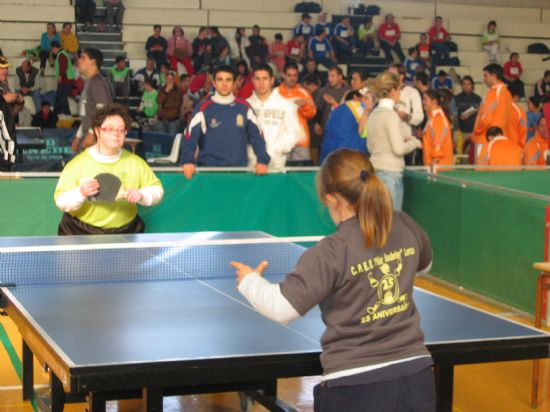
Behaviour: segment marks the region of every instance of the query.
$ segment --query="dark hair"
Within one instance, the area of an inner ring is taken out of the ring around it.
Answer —
[[[236,74],[235,71],[232,66],[227,65],[224,65],[217,67],[214,71],[213,75],[214,79],[215,79],[218,73],[228,73],[232,75],[233,80],[237,79],[236,78]]]
[[[310,20],[311,16],[309,13],[305,12],[303,14],[302,12],[301,18],[302,20],[308,18],[309,18]]]
[[[503,67],[496,63],[491,63],[483,68],[483,71],[485,71],[497,77],[497,79],[502,81],[504,79],[503,74]]]
[[[291,61],[287,61],[284,66],[283,71],[285,74],[289,69],[293,69],[299,72],[297,64]]]
[[[364,81],[368,80],[369,76],[369,72],[367,70],[363,69],[357,69],[352,72],[352,75],[356,73],[357,73],[362,81]]]
[[[344,99],[346,102],[354,99],[355,98],[362,98],[362,94],[359,91],[355,90],[351,90],[347,92],[344,98]]]
[[[72,23],[68,22],[64,22],[62,26],[64,28],[69,25],[70,26],[72,27]]]
[[[282,41],[283,39],[283,35],[280,33],[276,33],[274,36],[275,39],[278,40]]]
[[[315,36],[319,36],[323,34],[325,31],[325,29],[323,27],[319,26],[315,28]]]
[[[260,30],[259,24],[258,26],[257,24],[253,26],[252,29],[256,29]]]
[[[512,52],[509,57],[509,58],[511,61],[512,57],[516,56],[519,57],[519,53],[515,52]]]
[[[46,101],[42,101],[41,103],[41,107],[50,106],[51,106],[50,102]]]
[[[409,48],[408,49],[408,53],[410,56],[413,52],[418,51],[416,47],[411,47]]]
[[[384,184],[376,175],[373,167],[367,155],[360,152],[348,149],[338,149],[329,155],[324,161],[317,175],[316,182],[318,195],[321,201],[325,204],[327,195],[338,195],[345,199],[355,211],[363,234],[366,246],[371,247],[383,248],[386,244],[392,227],[393,209],[391,196]]]
[[[315,84],[319,86],[321,83],[321,81],[318,76],[312,73],[310,73],[304,77],[302,83],[305,84]]]
[[[182,82],[186,80],[186,79],[190,77],[189,74],[183,73],[185,74],[181,74],[179,77],[180,82]]]
[[[429,84],[429,80],[428,75],[424,72],[416,72],[414,76],[415,80],[420,82],[424,85],[428,85]]]
[[[363,24],[370,23],[372,22],[372,16],[366,16],[364,20]]]
[[[544,76],[545,78],[550,76],[550,70],[546,70],[544,73]]]
[[[492,25],[497,26],[497,24],[495,20],[490,20],[487,25],[487,27],[491,26]]]
[[[100,69],[103,63],[103,54],[99,49],[95,48],[85,48],[82,53],[86,54],[87,55],[89,59],[94,60],[96,63],[97,68]]]
[[[435,20],[443,20],[442,16],[439,16],[439,15],[435,17]]]
[[[124,55],[117,55],[115,59],[115,63],[118,63],[122,61],[125,61],[126,59]]]
[[[473,79],[470,75],[465,75],[464,77],[463,75],[462,82],[466,81],[470,81],[474,86],[475,84],[475,83]]]
[[[175,25],[172,31],[172,36],[175,36],[175,32],[177,29],[181,30],[182,34],[183,37],[185,34],[184,30],[181,26],[177,25],[176,27]]]
[[[490,127],[489,127],[486,133],[486,137],[488,138],[491,137],[495,137],[503,134],[503,132],[501,128],[494,126]]]
[[[333,66],[327,71],[334,71],[339,75],[343,77],[344,75],[343,70],[338,66]]]
[[[534,105],[538,107],[540,106],[541,100],[538,96],[530,96],[528,99],[528,101],[532,103]]]
[[[159,24],[155,24],[153,27],[153,29],[158,29],[156,28],[161,29],[162,29],[162,26]]]
[[[443,91],[439,91],[434,89],[430,89],[423,93],[429,98],[436,101],[446,115],[448,121],[451,122],[452,119],[449,107],[450,99],[449,95]]]
[[[443,70],[439,70],[437,73],[438,78],[440,76],[447,76],[447,73]]]
[[[55,48],[59,48],[61,47],[59,42],[55,41],[52,41],[50,44],[52,49]]]
[[[273,70],[269,64],[265,63],[261,63],[257,65],[252,69],[253,74],[254,74],[258,71],[264,71],[268,72],[270,78],[274,77]]]
[[[95,128],[99,128],[105,121],[108,117],[115,116],[120,116],[123,120],[126,128],[129,129],[132,123],[132,119],[129,115],[126,108],[122,105],[115,103],[109,104],[102,108],[97,110],[92,114],[91,119],[91,126],[94,130],[95,134]]]

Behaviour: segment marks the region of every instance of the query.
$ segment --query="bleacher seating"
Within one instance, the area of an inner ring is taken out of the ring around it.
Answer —
[[[380,1],[381,15],[374,18],[375,25],[380,24],[385,13],[394,13],[403,33],[401,42],[404,50],[417,43],[419,35],[430,27],[432,15],[443,15],[445,26],[458,46],[461,66],[454,69],[460,75],[469,74],[473,76],[479,93],[485,93],[480,69],[489,62],[486,54],[481,48],[480,37],[489,19],[496,19],[501,37],[501,50],[500,61],[505,63],[511,51],[518,52],[525,71],[523,78],[529,94],[534,84],[549,67],[538,55],[529,55],[525,52],[530,43],[539,42],[550,44],[550,9],[507,7],[446,3],[398,1]],[[294,13],[295,0],[240,0],[236,2],[224,0],[165,0],[153,3],[148,0],[125,0],[126,9],[123,34],[124,49],[129,59],[131,69],[143,68],[145,57],[144,42],[151,33],[153,23],[163,24],[163,35],[169,36],[174,25],[181,25],[190,39],[195,36],[200,26],[214,25],[219,27],[222,34],[227,37],[234,33],[236,27],[246,27],[250,34],[252,25],[257,24],[262,28],[262,34],[271,42],[275,33],[281,32],[286,40],[292,35],[292,29],[300,18],[299,13]],[[47,21],[61,22],[74,20],[74,11],[68,0],[0,0],[2,8],[2,21],[0,25],[0,46],[15,67],[19,63],[21,50],[36,45]],[[344,13],[347,5],[339,0],[326,0],[320,2],[329,16]],[[44,88],[54,88],[53,69],[47,68]]]

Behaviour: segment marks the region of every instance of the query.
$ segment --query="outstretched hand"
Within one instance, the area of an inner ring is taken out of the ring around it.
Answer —
[[[243,279],[250,273],[257,273],[263,275],[268,266],[268,262],[264,260],[254,269],[242,263],[234,261],[230,263],[233,268],[236,269],[237,287]]]

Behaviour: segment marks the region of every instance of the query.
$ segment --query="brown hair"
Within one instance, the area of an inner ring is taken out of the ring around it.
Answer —
[[[129,115],[125,107],[119,104],[109,104],[102,108],[97,110],[92,114],[91,119],[91,125],[94,130],[94,134],[96,128],[100,128],[107,118],[113,116],[120,116],[123,120],[126,128],[128,129],[131,127],[132,119]]]
[[[317,176],[317,190],[320,200],[325,203],[327,194],[338,195],[345,199],[355,211],[364,237],[366,246],[383,248],[387,241],[392,226],[393,206],[391,197],[383,182],[376,175],[372,165],[366,154],[348,149],[339,149],[332,153],[325,159]]]

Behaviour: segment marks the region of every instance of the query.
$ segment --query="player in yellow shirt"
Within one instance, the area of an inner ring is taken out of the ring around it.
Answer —
[[[160,202],[164,193],[161,182],[142,158],[122,148],[131,120],[123,106],[112,104],[95,112],[92,118],[92,128],[97,139],[97,143],[78,155],[66,165],[61,175],[54,194],[56,204],[64,213],[58,229],[58,235],[110,234],[115,233],[142,233],[145,225],[138,215],[137,203],[143,206],[151,206]],[[114,200],[96,200],[101,198],[102,187],[97,177],[104,174],[115,175],[120,181],[120,189]]]

